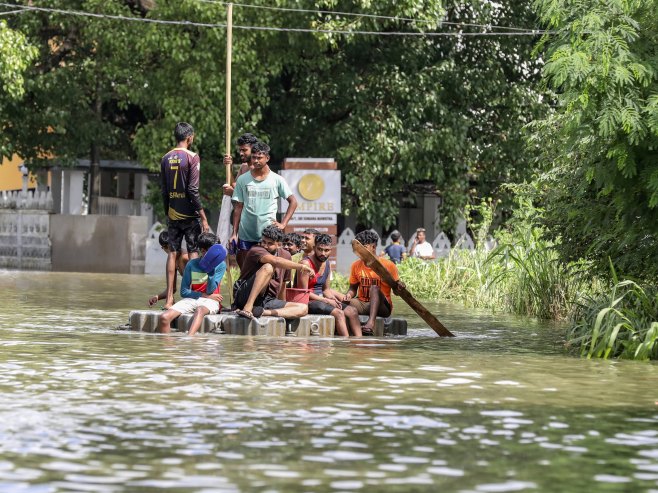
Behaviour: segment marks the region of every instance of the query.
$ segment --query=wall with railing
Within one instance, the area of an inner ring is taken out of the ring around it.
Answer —
[[[52,195],[45,191],[36,192],[28,191],[24,192],[1,192],[0,197],[0,268],[26,270],[51,270],[51,245],[49,237],[50,227],[50,215],[53,205]]]

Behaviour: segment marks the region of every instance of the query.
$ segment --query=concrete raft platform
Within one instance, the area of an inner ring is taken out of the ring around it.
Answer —
[[[333,337],[335,331],[334,318],[327,315],[308,315],[298,319],[287,320],[280,317],[262,317],[256,320],[252,320],[229,313],[221,313],[216,315],[208,315],[204,319],[198,333],[282,337]],[[130,312],[128,327],[131,331],[152,332],[157,332],[159,316],[164,312],[160,310],[135,310]],[[399,318],[377,318],[374,329],[374,336],[378,337],[400,335],[407,335],[407,321]],[[181,315],[172,327],[172,331],[187,332],[193,319],[193,315]],[[368,317],[361,317],[363,323]]]

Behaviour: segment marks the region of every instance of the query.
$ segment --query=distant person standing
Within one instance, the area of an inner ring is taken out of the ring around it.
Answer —
[[[252,146],[259,141],[252,133],[245,133],[237,139],[238,150],[241,164],[238,172],[235,176],[234,181],[230,184],[223,185],[224,194],[229,196],[233,195],[236,182],[239,177],[250,170],[251,166],[251,156]],[[224,165],[233,166],[233,160],[230,155],[224,155]]]
[[[236,260],[241,269],[248,250],[260,242],[263,230],[268,226],[272,225],[282,230],[285,228],[297,207],[297,201],[290,188],[283,178],[269,168],[270,147],[263,142],[256,142],[251,149],[251,170],[238,178],[232,198],[234,204],[233,227],[233,235],[230,243],[236,242],[238,249]],[[289,204],[287,212],[280,223],[276,221],[276,216],[279,198],[284,198]]]
[[[403,245],[400,244],[400,233],[392,233],[391,236],[392,243],[385,248],[384,252],[389,258],[393,263],[398,264],[407,256],[406,249]]]
[[[436,258],[434,250],[431,244],[426,241],[425,228],[418,228],[416,231],[416,236],[409,250],[409,254],[413,257],[420,258],[424,260],[431,260]]]
[[[161,163],[160,179],[164,210],[168,218],[169,251],[167,258],[167,291],[164,309],[170,309],[174,302],[174,280],[176,273],[176,263],[177,253],[181,251],[182,238],[185,238],[190,260],[198,257],[197,237],[203,232],[209,232],[209,226],[200,199],[199,193],[200,157],[189,149],[195,138],[194,128],[189,124],[184,122],[178,122],[174,130],[174,136],[177,143],[176,147],[163,156]]]

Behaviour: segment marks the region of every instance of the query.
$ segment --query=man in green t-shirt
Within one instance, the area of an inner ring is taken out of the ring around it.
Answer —
[[[247,252],[260,241],[263,230],[269,225],[273,225],[282,230],[286,227],[297,206],[297,201],[284,179],[269,168],[270,150],[269,146],[263,142],[258,142],[252,145],[251,154],[251,170],[238,178],[232,198],[234,204],[233,227],[233,235],[230,242],[236,241],[239,249],[236,258],[239,267],[241,268]],[[276,214],[278,206],[278,198],[285,198],[289,205],[284,217],[280,223],[276,221]]]

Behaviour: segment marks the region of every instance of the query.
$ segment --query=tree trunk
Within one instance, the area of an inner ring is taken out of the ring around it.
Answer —
[[[90,156],[89,194],[89,214],[99,214],[100,183],[101,179],[100,168],[100,149],[98,144],[95,140],[91,143]],[[102,104],[99,94],[99,90],[97,87],[95,106],[94,108],[98,123],[100,123],[102,115]]]

